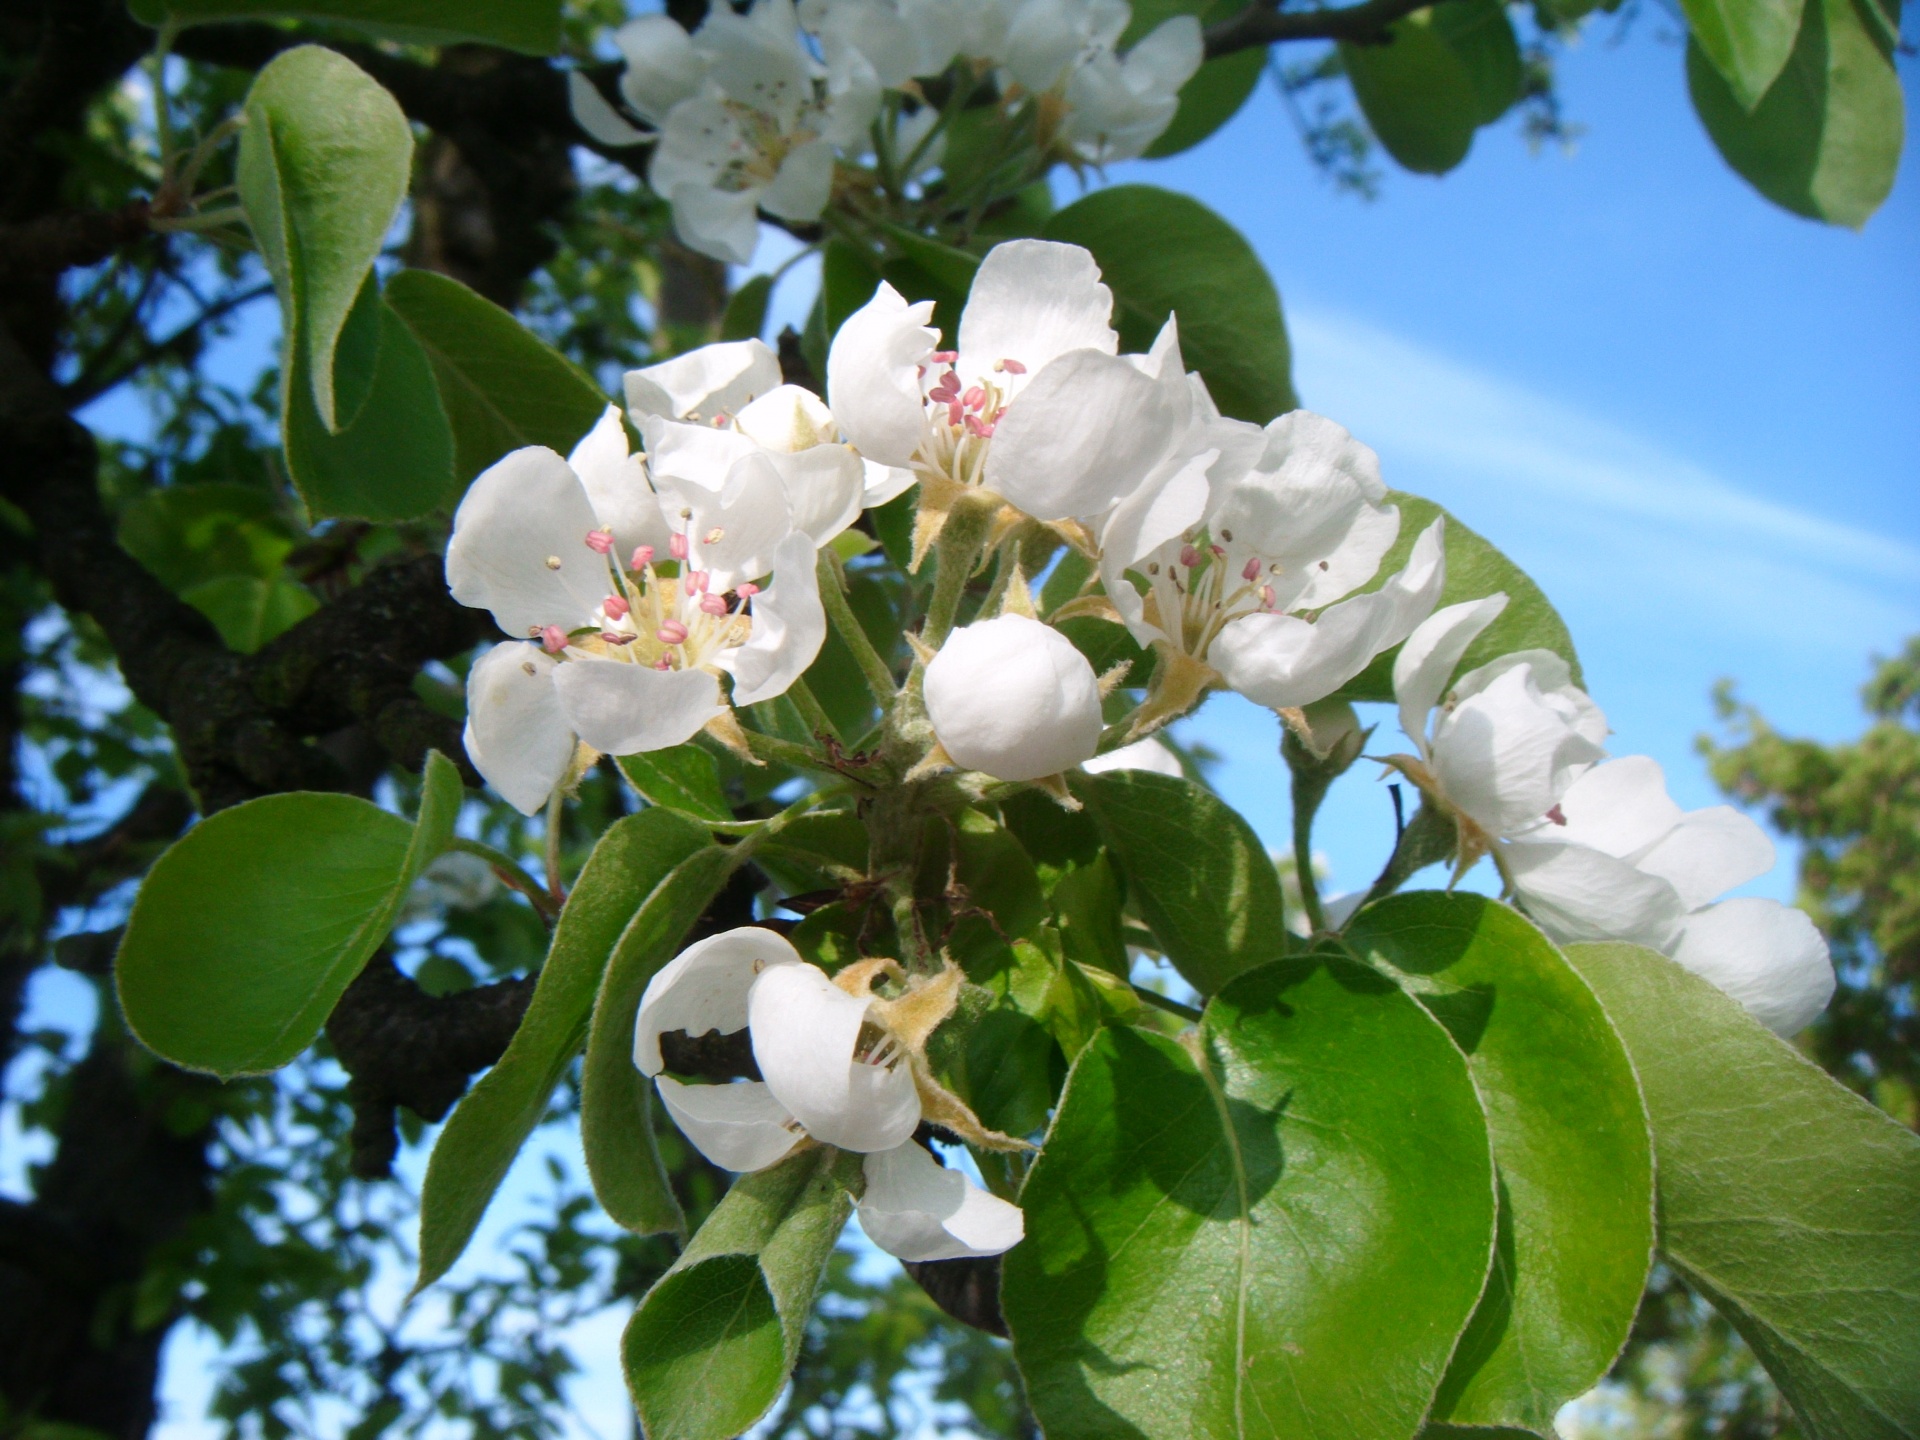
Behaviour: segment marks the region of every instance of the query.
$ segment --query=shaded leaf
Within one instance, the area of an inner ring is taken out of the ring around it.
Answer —
[[[1740,105],[1750,111],[1773,84],[1794,49],[1808,0],[1681,0],[1693,43],[1721,76]]]
[[[652,804],[678,811],[703,821],[730,822],[736,818],[727,800],[714,756],[695,742],[665,749],[618,757],[617,764],[634,788]]]
[[[345,25],[379,36],[416,44],[447,44],[470,41],[541,55],[553,54],[560,45],[560,0],[134,0],[130,7],[137,18],[156,26],[169,18],[184,24],[246,19],[291,18]]]

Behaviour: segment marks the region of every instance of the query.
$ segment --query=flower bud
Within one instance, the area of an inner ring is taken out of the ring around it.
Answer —
[[[954,631],[927,667],[924,694],[928,714],[940,744],[957,765],[1010,781],[1032,780],[1069,770],[1095,755],[1102,728],[1099,686],[1090,663],[1062,634],[1033,619],[1009,614]]]

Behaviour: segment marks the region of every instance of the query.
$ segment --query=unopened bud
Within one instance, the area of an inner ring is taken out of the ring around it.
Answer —
[[[1098,682],[1089,661],[1058,631],[1020,614],[1007,614],[954,631],[927,666],[924,691],[928,717],[943,748],[956,764],[1009,781],[1035,780],[1071,769],[1094,756],[1103,726]]]

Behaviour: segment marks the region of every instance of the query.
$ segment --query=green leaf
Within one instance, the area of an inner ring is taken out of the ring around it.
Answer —
[[[238,575],[267,579],[279,574],[284,560],[297,543],[292,526],[279,514],[272,493],[254,486],[229,483],[193,483],[144,492],[121,513],[117,528],[118,541],[150,572],[177,594],[216,578]]]
[[[350,416],[337,413],[334,351],[408,186],[413,142],[408,122],[392,95],[333,49],[302,45],[278,56],[260,71],[247,96],[237,169],[238,194],[282,303],[290,361],[284,369],[303,373],[319,423],[328,432],[341,430]]]
[[[1592,985],[1626,1043],[1643,1087],[1654,1137],[1662,1251],[1669,1261],[1733,1323],[1772,1375],[1814,1440],[1900,1440],[1920,1433],[1920,1139],[1824,1074],[1713,986],[1653,951],[1615,943],[1567,946],[1566,956]]]
[[[345,517],[384,521],[409,519],[432,511],[450,498],[453,480],[454,444],[427,356],[398,317],[384,304],[370,276],[343,335],[339,356],[342,373],[354,377],[364,396],[348,424],[337,433],[330,433],[315,410],[306,380],[305,352],[297,348],[281,386],[283,439],[289,472],[314,518]],[[367,357],[364,371],[357,374],[361,356]]]
[[[725,794],[714,756],[695,742],[671,748],[618,757],[619,768],[636,790],[652,804],[674,810],[702,821],[731,823],[736,818]]]
[[[867,252],[845,240],[836,237],[829,240],[823,248],[820,302],[824,309],[824,341],[829,343],[847,316],[870,301],[881,278]]]
[[[722,316],[719,339],[724,342],[758,338],[765,327],[767,311],[773,287],[773,276],[759,275],[747,279],[729,298]]]
[[[565,455],[602,416],[609,402],[590,377],[504,310],[453,279],[429,271],[407,270],[393,277],[385,291],[386,304],[400,317],[429,359],[455,443],[455,476],[461,487],[507,452],[527,445],[544,445]]]
[[[1398,163],[1416,173],[1442,174],[1456,167],[1468,154],[1476,128],[1500,118],[1519,97],[1523,76],[1517,41],[1499,0],[1451,0],[1397,20],[1388,30],[1386,43],[1364,45],[1340,44],[1339,53],[1358,102],[1374,134]]]
[[[1212,994],[1237,974],[1284,955],[1287,943],[1281,892],[1275,867],[1245,819],[1209,790],[1190,780],[1128,769],[1084,777],[1074,782],[1126,879],[1130,895],[1179,972],[1203,994]]]
[[[1503,591],[1510,598],[1503,612],[1477,639],[1455,669],[1461,675],[1504,654],[1534,648],[1550,650],[1568,661],[1575,685],[1583,684],[1581,667],[1567,626],[1536,583],[1494,546],[1433,502],[1402,492],[1391,492],[1389,499],[1401,508],[1401,528],[1396,542],[1363,592],[1376,589],[1404,566],[1416,537],[1437,517],[1445,516],[1446,581],[1438,604],[1442,607]],[[1392,702],[1392,668],[1397,646],[1375,658],[1368,668],[1341,690],[1338,697],[1353,701]]]
[[[154,27],[170,19],[184,25],[243,19],[290,18],[346,25],[373,35],[416,44],[447,44],[472,41],[543,56],[557,52],[561,40],[559,0],[131,0],[135,17]]]
[[[1884,42],[1859,7],[1874,0],[1806,0],[1796,43],[1779,75],[1756,105],[1746,106],[1696,39],[1689,42],[1686,73],[1694,106],[1713,141],[1730,166],[1767,198],[1795,214],[1860,229],[1891,192],[1904,140],[1904,102],[1899,79]]]
[[[526,1013],[502,1057],[460,1102],[437,1140],[428,1164],[421,1199],[419,1291],[444,1274],[461,1255],[524,1141],[544,1116],[551,1093],[586,1039],[592,1005],[603,974],[625,928],[672,869],[709,844],[705,830],[666,810],[655,809],[619,819],[602,835],[568,897]]]
[[[1067,957],[1086,965],[1102,969],[1125,979],[1131,967],[1122,932],[1122,893],[1118,878],[1104,853],[1090,864],[1073,869],[1059,878],[1050,896]]]
[[[847,1188],[858,1180],[860,1157],[817,1145],[736,1181],[680,1258],[644,1298],[622,1337],[628,1385],[649,1440],[727,1440],[747,1430],[773,1406],[797,1355],[823,1268],[852,1208]]]
[[[1188,366],[1200,372],[1222,413],[1261,424],[1298,405],[1291,381],[1290,348],[1277,291],[1251,246],[1230,224],[1192,198],[1146,185],[1121,185],[1095,191],[1055,214],[1046,225],[1045,238],[1082,245],[1092,252],[1115,299],[1115,324],[1125,351],[1145,352],[1170,312],[1178,315],[1181,348]]]
[[[267,1072],[291,1061],[316,1037],[340,996],[391,929],[409,885],[448,844],[464,792],[458,771],[445,756],[430,752],[417,825],[353,796],[303,792],[263,797],[207,817],[159,857],[141,885],[116,962],[117,992],[131,1028],[144,1044],[176,1065],[226,1076]]]
[[[670,959],[740,861],[734,850],[709,844],[693,852],[658,883],[622,933],[603,974],[594,1001],[582,1074],[581,1131],[590,1177],[603,1207],[618,1224],[637,1233],[682,1232],[686,1224],[667,1182],[652,1137],[653,1083],[632,1064],[633,1032],[640,999],[651,976]]]
[[[319,603],[304,587],[283,574],[267,579],[236,574],[217,577],[183,591],[181,598],[212,620],[229,649],[250,654],[320,608]]]
[[[1265,49],[1254,47],[1205,62],[1181,90],[1178,110],[1169,126],[1144,153],[1144,158],[1155,159],[1182,153],[1209,138],[1239,112],[1258,82],[1268,60]]]
[[[1550,1432],[1555,1412],[1604,1376],[1628,1336],[1651,1262],[1653,1241],[1651,1141],[1634,1071],[1621,1041],[1589,987],[1539,931],[1509,907],[1476,895],[1424,893],[1396,896],[1360,912],[1345,936],[1353,954],[1389,969],[1447,1029],[1466,1056],[1485,1109],[1500,1181],[1500,1234],[1494,1271],[1436,1402],[1432,1416],[1462,1425],[1515,1426]]]
[[[1722,77],[1742,108],[1751,111],[1781,72],[1796,45],[1807,0],[1681,0],[1694,45]]]
[[[1212,1000],[1201,1028],[1181,1042],[1122,1026],[1103,1029],[1077,1059],[1050,1133],[1021,1194],[1027,1237],[1005,1259],[1002,1298],[1030,1401],[1049,1440],[1251,1436],[1306,1440],[1413,1436],[1482,1289],[1494,1233],[1494,1185],[1486,1129],[1465,1061],[1439,1025],[1391,982],[1347,960],[1284,961],[1242,976]]]

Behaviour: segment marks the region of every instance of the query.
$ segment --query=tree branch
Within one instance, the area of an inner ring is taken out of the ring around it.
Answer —
[[[138,198],[113,210],[62,211],[40,216],[20,224],[0,225],[0,268],[17,276],[24,273],[53,274],[98,263],[122,246],[148,233],[150,202]]]
[[[1210,26],[1205,33],[1206,55],[1210,60],[1245,49],[1303,40],[1331,40],[1360,45],[1387,43],[1390,25],[1426,6],[1447,0],[1367,0],[1360,4],[1338,8],[1291,11],[1281,11],[1276,4],[1256,4],[1229,19]]]

